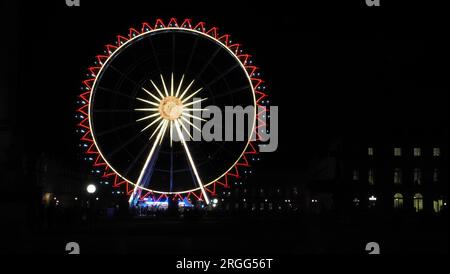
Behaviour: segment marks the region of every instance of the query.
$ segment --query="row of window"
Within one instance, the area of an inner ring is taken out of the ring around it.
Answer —
[[[295,196],[299,195],[299,191],[297,187],[291,187],[293,188],[275,189],[277,190],[270,188],[266,189],[262,188],[258,189],[252,189],[248,190],[245,188],[241,190],[242,189],[236,188],[234,189],[233,193],[230,191],[225,191],[221,193],[225,196],[223,197],[228,197],[232,196],[232,194],[236,195],[240,193],[245,194],[250,193],[251,196],[260,195],[258,196],[263,197],[267,195],[271,196],[275,196],[290,195]],[[234,185],[243,185],[242,182],[235,182]]]
[[[415,212],[419,212],[423,211],[424,207],[424,198],[422,194],[418,193],[416,193],[413,197],[413,205]],[[403,194],[399,193],[396,193],[393,197],[393,207],[396,209],[402,209],[404,206],[404,199],[405,201]],[[439,213],[447,206],[446,201],[445,203],[443,199],[437,199],[433,200],[433,210],[435,213]],[[368,200],[369,200],[369,205],[368,203],[369,208],[375,208],[378,199],[374,196],[370,196]],[[360,200],[356,197],[353,201],[353,202],[355,206],[359,207],[360,203]]]
[[[398,147],[395,147],[393,150],[393,155],[396,157],[401,157],[402,155],[402,148]],[[441,155],[441,149],[438,147],[436,147],[432,149],[432,153],[433,157],[440,157]],[[418,157],[422,156],[422,149],[418,147],[414,148],[413,149],[413,155],[414,157]],[[368,155],[370,156],[374,156],[375,152],[373,147],[369,147],[368,150]]]
[[[423,182],[423,178],[422,169],[418,168],[414,168],[412,174],[413,178],[413,182],[417,185],[421,185]],[[393,183],[397,185],[402,184],[403,180],[403,173],[401,169],[399,168],[395,168],[393,172]],[[368,172],[367,178],[370,185],[375,185],[375,173],[373,169],[369,169]],[[432,180],[434,182],[438,182],[439,180],[439,169],[435,168],[433,171]],[[360,179],[360,175],[359,170],[354,169],[352,177],[354,181],[359,181]]]

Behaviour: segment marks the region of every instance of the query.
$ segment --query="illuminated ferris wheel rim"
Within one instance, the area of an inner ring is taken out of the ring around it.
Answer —
[[[122,179],[133,186],[150,193],[169,195],[185,194],[195,192],[204,189],[218,181],[232,171],[240,161],[248,149],[252,140],[252,135],[256,128],[257,115],[257,107],[258,105],[255,93],[255,88],[251,76],[243,63],[239,58],[236,53],[220,40],[202,31],[197,30],[190,27],[188,28],[180,26],[162,26],[164,27],[147,30],[128,39],[126,42],[120,43],[114,51],[110,52],[106,60],[100,63],[101,67],[94,79],[89,97],[88,120],[93,142],[100,156],[110,169]],[[92,123],[92,110],[93,104],[91,104],[95,93],[98,80],[101,76],[103,71],[108,65],[108,63],[126,47],[136,41],[144,37],[156,34],[160,32],[170,32],[172,31],[176,31],[196,34],[212,41],[228,52],[238,63],[241,68],[244,72],[252,92],[252,96],[254,109],[253,114],[251,134],[248,139],[244,149],[234,163],[222,174],[213,180],[195,188],[187,190],[170,192],[155,190],[140,186],[124,176],[111,165],[101,150],[97,142]]]

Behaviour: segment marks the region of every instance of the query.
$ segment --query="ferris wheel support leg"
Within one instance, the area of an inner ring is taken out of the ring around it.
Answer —
[[[198,184],[199,185],[204,198],[207,205],[211,204],[210,203],[208,196],[206,192],[203,184],[199,175],[196,167],[185,140],[183,135],[180,129],[180,125],[178,121],[175,121],[175,126],[180,139],[184,147],[184,148],[189,160],[189,162],[197,180]]]
[[[151,150],[150,151],[145,163],[141,171],[140,175],[132,193],[130,197],[129,202],[130,207],[134,206],[139,198],[143,179],[150,163],[153,159],[156,148],[160,143],[164,135],[165,131],[167,128],[167,122],[164,122],[164,124],[160,129],[156,139],[155,140]]]

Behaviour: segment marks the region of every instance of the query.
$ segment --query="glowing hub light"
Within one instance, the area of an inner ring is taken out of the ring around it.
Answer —
[[[369,196],[369,201],[377,201],[377,198],[375,196],[371,196],[370,198]]]
[[[184,109],[183,105],[180,99],[170,96],[165,98],[160,102],[159,111],[159,112],[162,118],[171,121],[175,120],[181,117],[182,114]]]
[[[95,185],[91,184],[87,186],[87,189],[86,189],[89,194],[92,194],[96,192],[96,190],[97,190]]]

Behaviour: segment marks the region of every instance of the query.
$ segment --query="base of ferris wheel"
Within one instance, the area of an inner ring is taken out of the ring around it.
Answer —
[[[213,199],[210,204],[207,205],[204,201],[200,200],[193,201],[185,197],[182,199],[173,199],[168,196],[161,198],[146,197],[142,198],[141,195],[142,190],[138,190],[130,196],[129,204],[130,210],[134,215],[139,216],[150,216],[161,213],[165,213],[169,212],[176,213],[199,212],[205,212],[214,210],[218,205],[218,199]]]

